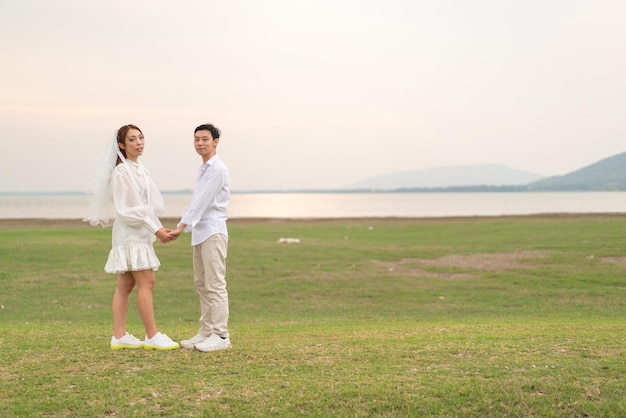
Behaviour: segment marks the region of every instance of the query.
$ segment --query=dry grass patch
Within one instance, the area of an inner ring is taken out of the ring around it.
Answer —
[[[615,264],[626,267],[626,257],[606,257],[602,259],[603,261]]]
[[[432,268],[472,270],[498,272],[516,269],[530,269],[530,265],[521,261],[528,259],[545,258],[545,253],[540,251],[522,251],[511,253],[485,253],[465,255],[448,255],[434,259],[405,258],[394,262],[387,261],[373,260],[375,265],[386,270],[391,273],[414,276],[447,279],[466,279],[476,277],[474,273],[457,271],[445,272],[435,272],[428,269]]]

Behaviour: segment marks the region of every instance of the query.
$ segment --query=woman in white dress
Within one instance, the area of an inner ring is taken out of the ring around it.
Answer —
[[[125,125],[118,130],[115,145],[115,165],[110,172],[108,184],[104,187],[109,193],[108,199],[100,193],[95,193],[87,216],[84,220],[96,225],[109,226],[114,215],[112,238],[112,247],[105,266],[105,272],[118,275],[117,285],[112,304],[114,332],[111,342],[111,349],[136,348],[165,350],[178,349],[180,345],[158,331],[154,317],[152,292],[155,284],[154,271],[158,270],[160,263],[152,246],[157,237],[164,243],[176,238],[167,229],[163,228],[158,216],[163,213],[163,198],[146,169],[138,160],[144,150],[144,137],[141,130],[135,125]],[[143,342],[126,331],[126,321],[129,304],[130,295],[135,285],[137,289],[137,307],[145,329],[146,336]],[[113,159],[109,151],[105,164],[111,166]]]

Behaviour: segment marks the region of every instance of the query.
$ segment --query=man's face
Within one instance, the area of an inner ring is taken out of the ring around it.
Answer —
[[[214,139],[211,133],[209,130],[200,130],[195,133],[194,138],[194,146],[197,153],[202,157],[204,162],[208,161],[216,152],[216,148],[220,138]]]

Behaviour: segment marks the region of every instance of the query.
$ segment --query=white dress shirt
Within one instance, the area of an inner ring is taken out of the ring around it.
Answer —
[[[191,245],[198,245],[205,241],[211,236],[218,233],[228,236],[226,221],[228,217],[227,208],[230,197],[230,179],[227,167],[216,154],[199,168],[191,202],[182,217],[179,224],[186,224],[185,232],[192,232]]]

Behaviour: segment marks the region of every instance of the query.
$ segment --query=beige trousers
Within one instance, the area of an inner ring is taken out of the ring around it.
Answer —
[[[214,234],[201,244],[193,246],[194,284],[200,299],[201,316],[199,334],[207,336],[214,334],[223,337],[229,337],[228,326],[229,310],[226,277],[226,264],[228,241],[228,237],[222,234]]]

